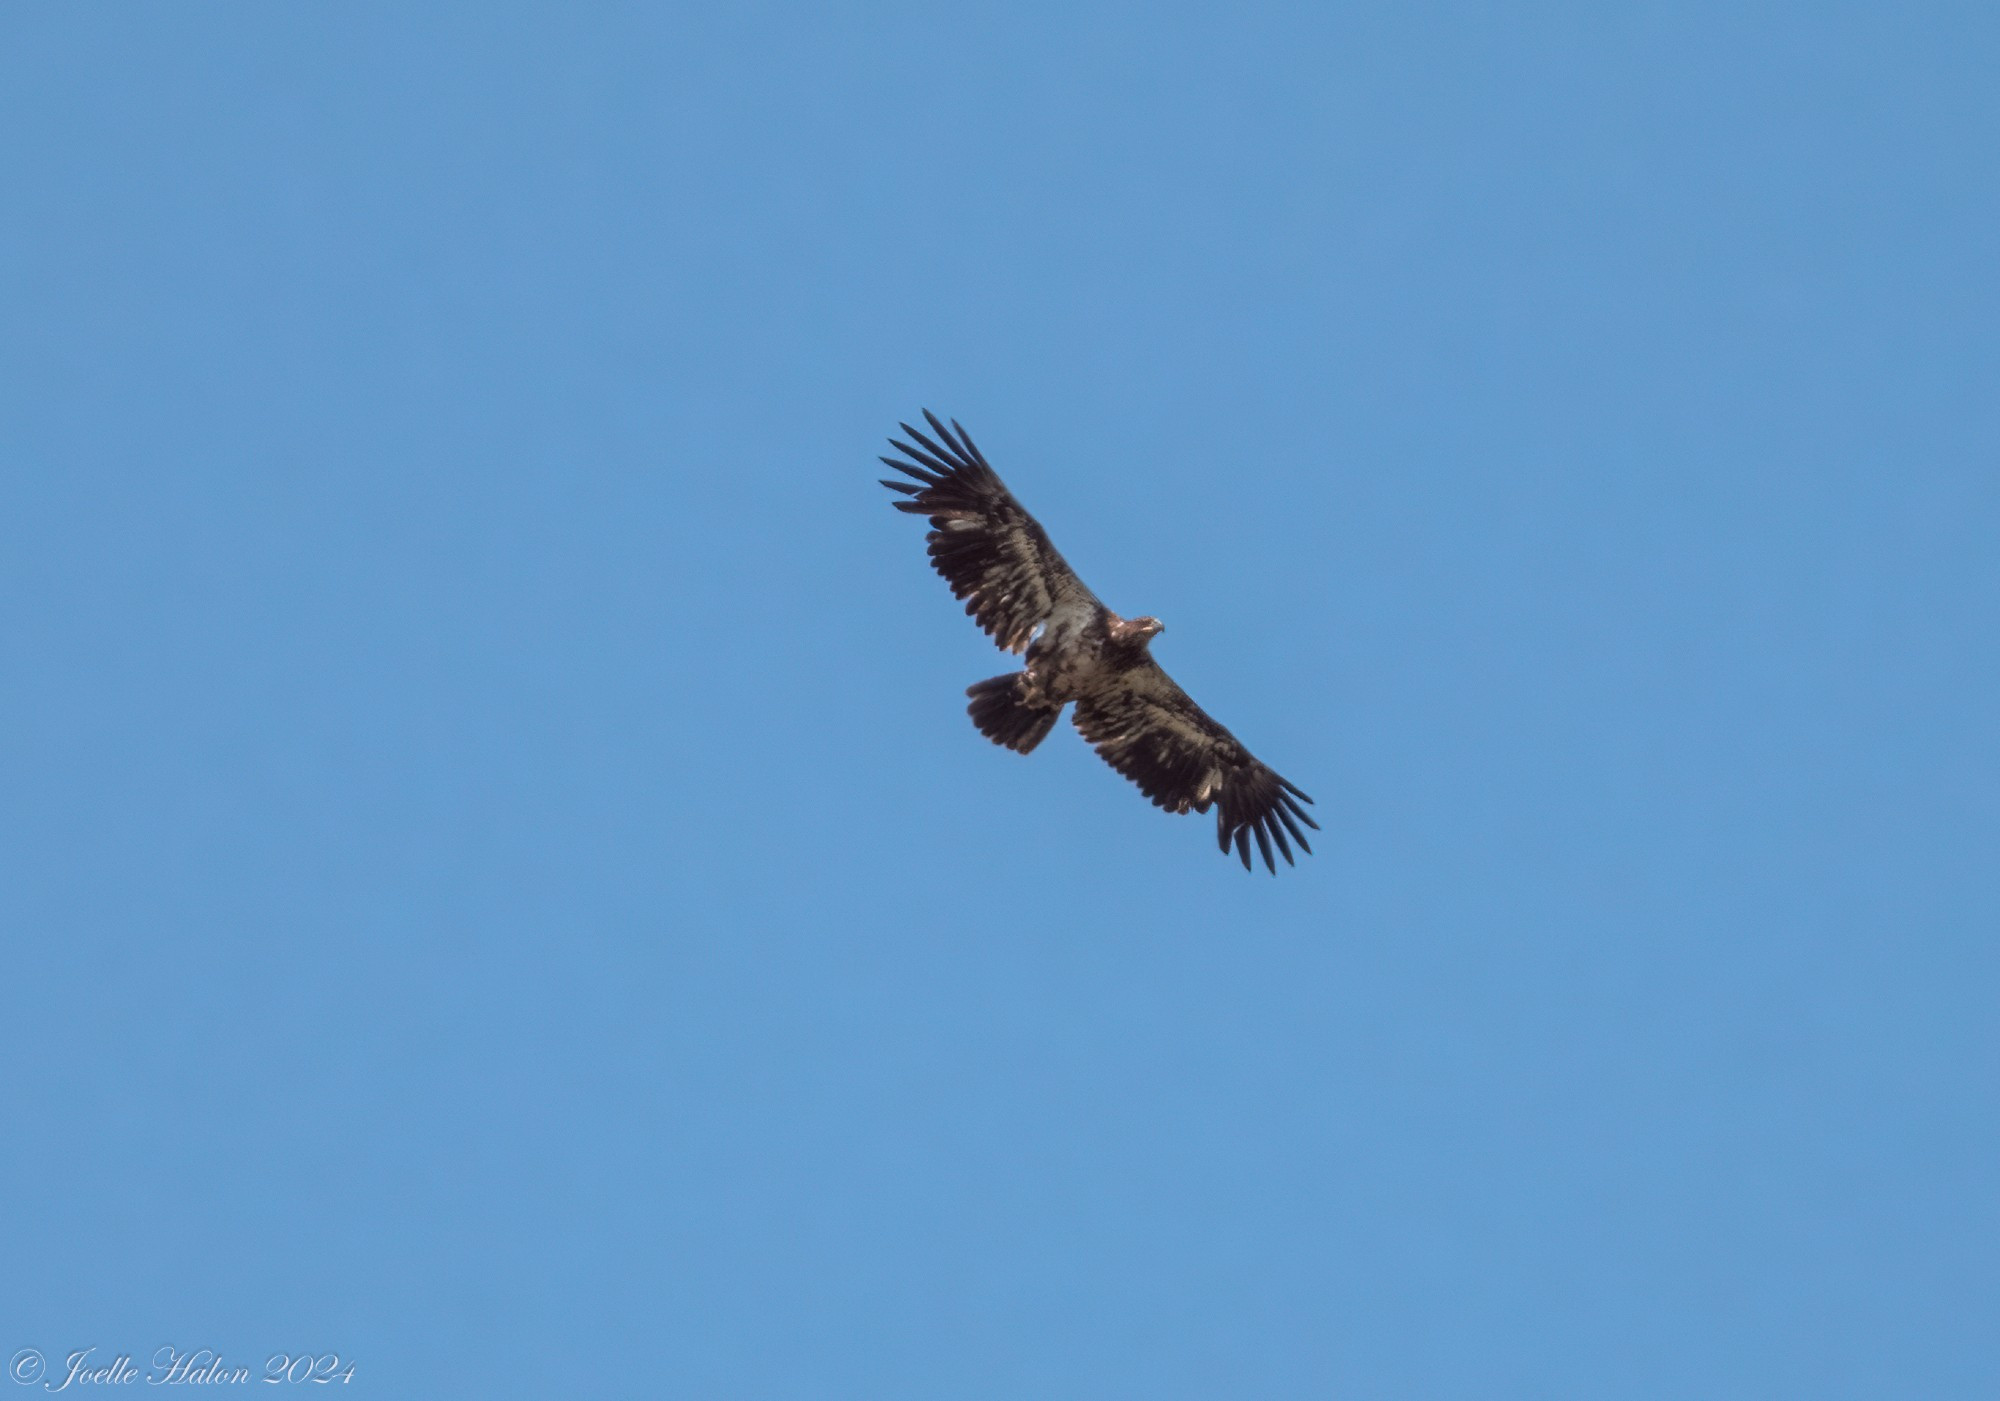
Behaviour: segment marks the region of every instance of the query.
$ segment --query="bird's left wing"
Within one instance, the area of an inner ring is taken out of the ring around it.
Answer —
[[[900,425],[913,443],[890,440],[909,460],[886,457],[879,459],[922,485],[884,479],[881,484],[910,498],[892,503],[901,511],[929,517],[928,549],[933,564],[977,623],[1003,648],[1016,653],[1027,647],[1037,629],[1061,611],[1093,609],[1100,605],[1050,541],[1040,524],[1018,503],[963,429],[954,421],[949,429],[926,409],[936,441],[905,424]]]
[[[1266,866],[1275,873],[1272,845],[1293,865],[1287,834],[1308,854],[1311,849],[1298,824],[1318,828],[1300,805],[1313,800],[1249,753],[1228,730],[1205,713],[1156,663],[1150,661],[1119,676],[1118,683],[1077,702],[1075,726],[1111,766],[1136,783],[1155,805],[1177,813],[1206,812],[1213,803],[1218,807],[1218,842],[1226,854],[1233,844],[1247,871],[1251,867],[1250,842],[1254,837]]]

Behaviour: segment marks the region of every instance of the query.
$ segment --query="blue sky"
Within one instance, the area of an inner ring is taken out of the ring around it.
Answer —
[[[15,6],[0,23],[1,777],[15,821],[0,853],[7,1151],[0,1155],[0,1347],[67,1352],[341,1353],[370,1396],[1990,1398],[2000,1386],[1997,799],[2000,23],[1976,5],[1603,6],[310,6]],[[1066,730],[1022,760],[971,731],[962,687],[1007,667],[924,567],[921,532],[873,483],[883,438],[926,405],[960,420],[1110,606],[1168,620],[1156,654],[1206,707],[1318,800],[1319,855],[1272,881],[1217,856],[1210,823],[1156,812]]]

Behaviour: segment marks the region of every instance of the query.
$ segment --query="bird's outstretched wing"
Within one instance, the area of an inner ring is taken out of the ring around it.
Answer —
[[[910,498],[893,503],[901,511],[928,517],[932,528],[927,538],[930,560],[974,619],[1002,648],[1016,653],[1027,647],[1037,629],[1060,611],[1101,606],[1054,547],[1040,524],[1020,506],[956,420],[948,428],[928,410],[924,412],[937,440],[901,424],[910,442],[890,441],[909,461],[884,456],[880,460],[921,485],[886,479],[881,484]]]
[[[1213,803],[1218,809],[1218,842],[1226,854],[1233,844],[1246,869],[1251,869],[1250,843],[1253,837],[1268,868],[1275,873],[1272,845],[1293,865],[1287,834],[1307,853],[1311,850],[1299,824],[1318,829],[1299,803],[1313,800],[1249,753],[1228,730],[1205,713],[1156,663],[1150,662],[1118,676],[1115,683],[1079,701],[1074,716],[1079,732],[1113,768],[1135,782],[1156,805],[1176,813],[1206,812]]]

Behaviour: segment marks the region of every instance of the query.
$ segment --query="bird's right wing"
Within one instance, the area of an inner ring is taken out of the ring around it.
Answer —
[[[1299,824],[1317,830],[1318,825],[1303,809],[1314,800],[1252,755],[1233,734],[1204,711],[1151,659],[1117,677],[1116,683],[1079,700],[1074,716],[1076,727],[1106,762],[1135,783],[1156,805],[1178,814],[1218,807],[1218,842],[1225,855],[1234,847],[1246,870],[1251,869],[1250,842],[1253,838],[1266,865],[1274,874],[1273,844],[1290,865],[1294,860],[1286,834],[1305,852],[1312,850]]]
[[[886,457],[879,459],[922,485],[884,479],[881,484],[910,498],[893,503],[900,511],[929,517],[928,551],[933,564],[976,622],[1003,648],[1016,653],[1026,648],[1038,628],[1059,613],[1091,610],[1101,605],[1051,543],[1041,525],[1020,506],[963,429],[954,421],[949,429],[926,409],[924,413],[938,441],[901,424],[912,443],[890,441],[909,461]]]

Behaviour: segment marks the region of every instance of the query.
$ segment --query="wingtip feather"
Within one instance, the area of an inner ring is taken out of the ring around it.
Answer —
[[[980,450],[956,419],[950,420],[966,450],[969,457],[981,467],[991,471],[990,467]]]
[[[1272,852],[1271,841],[1261,820],[1252,823],[1252,828],[1261,856],[1271,873],[1275,875],[1275,863]]]

